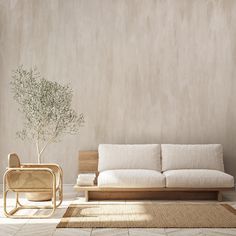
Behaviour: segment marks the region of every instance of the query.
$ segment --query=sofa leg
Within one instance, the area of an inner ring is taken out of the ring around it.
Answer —
[[[222,193],[219,191],[217,193],[217,200],[221,202],[223,199]]]

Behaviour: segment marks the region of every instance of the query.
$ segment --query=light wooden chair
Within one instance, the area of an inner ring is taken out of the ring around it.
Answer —
[[[30,164],[32,163],[21,164],[18,155],[14,153],[8,154],[8,167],[3,177],[3,193],[4,209],[4,213],[7,217],[14,218],[47,218],[52,216],[58,206],[62,203],[63,197],[63,174],[62,170],[59,165],[53,164]],[[19,193],[31,193],[52,194],[52,201],[51,205],[43,206],[37,205],[22,205],[19,200]],[[51,209],[50,214],[40,215],[16,215],[15,213],[21,209]],[[15,201],[16,199],[15,206],[11,211],[7,211],[7,193],[10,191],[15,192],[16,196]],[[57,192],[58,194],[58,203],[57,200]]]

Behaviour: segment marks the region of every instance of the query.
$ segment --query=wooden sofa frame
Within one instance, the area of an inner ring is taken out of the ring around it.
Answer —
[[[222,201],[222,192],[227,191],[233,191],[234,188],[175,188],[115,188],[99,188],[96,184],[96,180],[94,186],[81,186],[75,185],[74,189],[80,192],[83,191],[85,194],[85,201],[94,200],[155,200],[215,200]],[[79,168],[78,167],[79,173],[96,173],[96,177],[99,174],[98,169],[98,151],[80,151],[78,160]]]

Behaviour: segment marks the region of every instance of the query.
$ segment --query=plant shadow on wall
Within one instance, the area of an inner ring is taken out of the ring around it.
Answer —
[[[28,70],[20,66],[12,74],[13,81],[11,81],[11,86],[14,96],[14,98],[19,105],[19,110],[22,114],[24,120],[23,129],[17,132],[18,137],[23,140],[29,140],[34,142],[36,146],[38,160],[38,164],[42,162],[42,154],[50,143],[60,141],[60,139],[63,135],[68,134],[74,135],[79,133],[79,129],[84,122],[84,114],[78,114],[72,107],[72,102],[73,92],[69,85],[62,85],[56,82],[50,81],[42,77],[36,67]]]

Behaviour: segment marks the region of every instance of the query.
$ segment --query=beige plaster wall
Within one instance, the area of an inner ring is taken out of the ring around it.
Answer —
[[[70,83],[74,90],[74,107],[86,115],[86,123],[79,137],[65,137],[61,143],[52,145],[46,153],[45,160],[59,163],[64,169],[66,183],[74,183],[77,170],[77,153],[79,149],[96,149],[99,143],[222,143],[224,147],[226,171],[236,176],[236,1],[224,0],[177,0],[173,1],[125,0],[0,0],[0,171],[2,175],[7,164],[7,153],[14,151],[19,153],[24,161],[36,161],[34,145],[15,139],[15,133],[21,126],[21,120],[11,94],[9,84],[12,69],[23,63],[26,67],[36,65],[46,78],[63,83]]]

